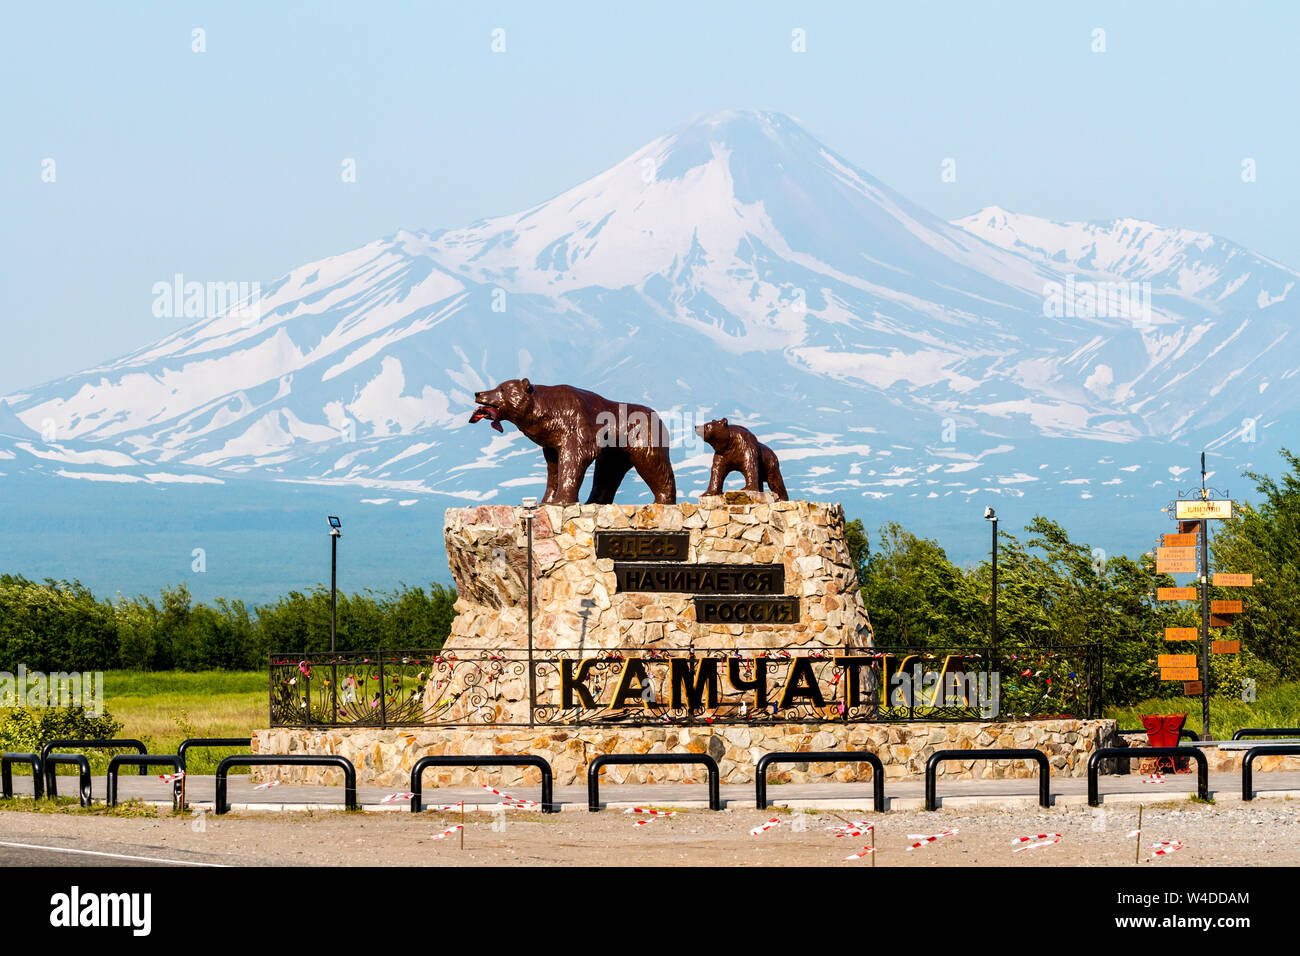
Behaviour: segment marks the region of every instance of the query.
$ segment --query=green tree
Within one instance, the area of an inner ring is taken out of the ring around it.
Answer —
[[[883,526],[877,536],[878,548],[867,557],[862,588],[878,646],[954,645],[978,641],[979,619],[983,617],[979,600],[970,581],[949,559],[937,542],[917,537],[894,521]]]
[[[1244,612],[1236,626],[1244,651],[1266,663],[1286,680],[1300,679],[1300,458],[1285,448],[1280,453],[1287,467],[1278,480],[1250,471],[1244,475],[1255,482],[1260,499],[1257,505],[1246,503],[1238,507],[1233,520],[1219,522],[1211,543],[1215,570],[1254,574],[1254,586],[1250,589],[1214,589],[1214,598],[1243,600]]]

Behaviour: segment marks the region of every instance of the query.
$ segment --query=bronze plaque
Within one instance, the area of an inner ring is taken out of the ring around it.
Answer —
[[[636,530],[615,531],[598,529],[595,533],[595,553],[597,558],[607,558],[618,561],[686,561],[689,544],[689,531],[671,532]]]
[[[735,594],[744,595],[780,595],[784,593],[784,566],[780,564],[734,564],[708,563],[686,564],[642,562],[616,562],[614,568],[618,592],[683,593],[717,595]]]
[[[710,595],[694,597],[697,624],[794,624],[799,622],[799,599],[794,596],[779,595],[751,597],[714,596]]]
[[[1200,696],[1203,692],[1203,685],[1201,681],[1190,681],[1184,683],[1184,694],[1187,696]]]
[[[1233,617],[1213,614],[1211,614],[1209,620],[1209,626],[1213,628],[1228,628],[1233,626],[1236,622]]]
[[[1219,654],[1225,653],[1232,654],[1240,653],[1240,642],[1235,640],[1226,640],[1222,641],[1212,641],[1211,648],[1212,653]]]

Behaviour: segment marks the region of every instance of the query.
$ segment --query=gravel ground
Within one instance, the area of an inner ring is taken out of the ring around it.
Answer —
[[[557,865],[650,866],[696,865],[747,866],[818,865],[871,866],[871,859],[842,863],[844,857],[863,848],[870,838],[834,837],[824,828],[862,819],[875,821],[876,866],[1134,866],[1136,806],[1094,810],[1086,808],[899,811],[886,814],[739,810],[685,810],[638,827],[633,822],[644,817],[613,810],[548,815],[510,809],[503,814],[467,814],[463,850],[458,832],[440,840],[432,837],[460,819],[454,814],[249,813],[224,816],[129,818],[0,811],[0,842],[238,865]],[[1144,812],[1140,867],[1300,865],[1300,801],[1275,799],[1244,806],[1212,806],[1183,801],[1147,806]],[[0,846],[0,866],[33,863],[75,866],[90,858]],[[1013,854],[1012,840],[1042,833],[1062,833],[1061,843]],[[1185,849],[1155,859],[1147,845],[1166,840],[1181,840]],[[910,834],[935,834],[948,828],[958,831],[912,852]],[[774,816],[781,825],[753,837],[748,831]]]

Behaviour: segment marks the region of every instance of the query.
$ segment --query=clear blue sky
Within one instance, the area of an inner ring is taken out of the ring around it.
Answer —
[[[1300,4],[851,3],[448,4],[450,3],[10,3],[0,19],[0,313],[6,347],[0,351],[0,395],[102,362],[169,333],[179,322],[152,316],[152,285],[177,273],[204,281],[269,280],[296,266],[401,229],[452,227],[533,204],[593,175],[693,114],[720,108],[760,108],[789,112],[824,142],[934,212],[951,218],[990,204],[1058,219],[1138,218],[1217,233],[1295,267],[1300,266],[1300,127],[1298,123]],[[1242,157],[1257,160],[1258,181],[1241,183]],[[940,181],[943,158],[957,159],[957,183]],[[357,182],[342,183],[339,164],[356,159]],[[790,50],[794,28],[806,30],[806,54]],[[206,30],[206,53],[191,52],[194,27]],[[1105,29],[1107,52],[1092,53],[1092,30]],[[505,29],[506,53],[490,50],[494,28]],[[40,181],[45,158],[55,159],[56,182]]]

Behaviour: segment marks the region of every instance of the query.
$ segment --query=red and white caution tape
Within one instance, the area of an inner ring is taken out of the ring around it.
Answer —
[[[756,836],[777,826],[782,822],[779,817],[773,817],[768,821],[750,830],[750,836]]]
[[[1156,784],[1164,782],[1164,775],[1157,773],[1153,773],[1146,777],[1140,782],[1148,784]]]
[[[1180,841],[1161,841],[1163,842],[1151,845],[1152,855],[1157,856],[1167,855],[1184,848],[1184,844]]]
[[[846,862],[864,858],[874,853],[875,849],[871,847],[864,847],[861,852],[844,857],[841,862]]]
[[[959,831],[955,827],[934,835],[908,834],[909,838],[918,839],[918,842],[908,847],[906,851],[911,851],[923,847],[932,843],[943,837],[955,834]]]
[[[1040,834],[1032,836],[1023,836],[1012,841],[1012,845],[1016,845],[1038,840],[1049,840],[1054,838],[1059,839],[1062,835],[1058,833],[1052,834]]]
[[[449,828],[438,834],[433,835],[430,839],[442,839],[457,832],[459,830],[464,826],[460,823]]]
[[[836,837],[855,836],[860,836],[874,829],[874,824],[868,821],[857,821],[852,823],[824,828]]]
[[[482,787],[492,793],[502,798],[503,802],[502,805],[508,808],[525,809],[537,809],[541,804],[528,800],[515,798],[486,784],[481,784]]]
[[[1142,830],[1140,829],[1136,829],[1126,834],[1126,838],[1135,838],[1141,834]]]
[[[463,804],[456,804],[454,805],[447,805],[432,807],[427,808],[433,812],[449,812],[463,809]]]
[[[1057,838],[1035,843],[1019,846],[1013,849],[1013,853],[1017,853],[1032,849],[1044,847],[1061,843],[1059,836]]]
[[[395,803],[401,801],[413,799],[414,792],[399,792],[387,795],[381,799],[380,804],[386,804]]]
[[[272,780],[254,787],[253,790],[266,790],[280,785],[280,780]]]
[[[179,771],[173,774],[162,774],[158,776],[159,780],[165,783],[172,783],[182,779],[187,775],[184,771]]]
[[[661,810],[649,808],[634,807],[623,810],[625,813],[634,814],[643,814],[648,817],[645,819],[639,819],[634,822],[634,827],[641,827],[649,824],[657,817],[670,817],[676,814],[677,811],[665,810]]]

